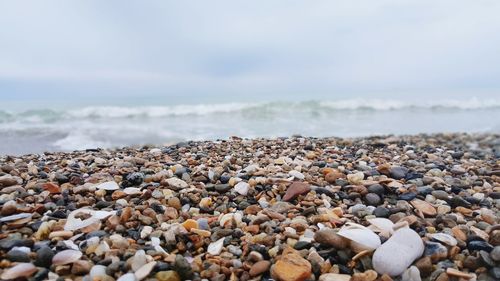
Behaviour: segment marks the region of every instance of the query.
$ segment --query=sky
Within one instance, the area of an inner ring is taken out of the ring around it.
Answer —
[[[45,101],[56,102],[62,99],[123,100],[147,97],[170,97],[192,102],[214,99],[234,100],[261,97],[284,99],[299,97],[316,97],[331,99],[368,95],[379,96],[427,94],[431,97],[442,95],[498,95],[500,87],[500,0],[387,1],[372,1],[268,1],[104,1],[98,0],[72,1],[0,0],[0,98],[5,105],[9,102]]]

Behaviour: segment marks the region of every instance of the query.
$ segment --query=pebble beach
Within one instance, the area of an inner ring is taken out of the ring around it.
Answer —
[[[297,136],[271,139],[244,139],[236,137],[218,141],[184,142],[169,146],[147,146],[138,148],[100,149],[0,157],[0,280],[49,280],[122,281],[155,280],[167,281],[194,280],[358,281],[391,280],[415,281],[478,280],[500,280],[500,134],[423,134],[419,135],[352,138],[313,138]]]

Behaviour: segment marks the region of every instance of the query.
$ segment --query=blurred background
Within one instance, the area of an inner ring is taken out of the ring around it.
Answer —
[[[7,1],[0,0],[0,154],[11,154],[148,144],[165,144],[188,140],[212,140],[236,135],[243,137],[278,137],[291,135],[352,137],[385,134],[405,134],[447,132],[500,132],[500,16],[500,1],[421,1],[196,1]]]

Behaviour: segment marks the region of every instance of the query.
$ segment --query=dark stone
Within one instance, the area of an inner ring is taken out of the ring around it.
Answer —
[[[29,239],[17,239],[8,238],[0,240],[0,249],[7,251],[16,246],[20,247],[21,246],[29,247],[30,248],[32,247],[34,243],[33,240]]]
[[[489,270],[489,275],[493,277],[494,278],[496,279],[494,280],[500,280],[500,267],[494,267]]]
[[[120,269],[124,267],[125,263],[124,261],[116,261],[118,262],[113,262],[108,265],[106,269],[106,274],[110,276],[114,276],[115,273],[120,271]]]
[[[19,250],[11,250],[6,254],[6,258],[12,262],[30,262],[30,259],[27,253],[24,252]]]
[[[59,184],[67,183],[69,180],[69,178],[65,175],[60,173],[56,173],[55,176],[55,178]]]
[[[59,209],[55,211],[50,214],[50,217],[62,219],[66,218],[67,216],[66,212],[63,210]],[[65,205],[64,202],[63,200],[63,205]]]
[[[398,196],[398,199],[401,200],[410,201],[416,198],[417,194],[416,194],[412,192],[409,192],[402,194]]]
[[[37,255],[36,259],[34,263],[36,266],[48,268],[50,267],[52,263],[52,259],[54,255],[54,251],[50,248],[46,246],[42,246],[36,253]]]
[[[391,213],[390,210],[384,207],[378,207],[373,211],[373,215],[375,215],[377,217],[388,218]]]
[[[445,200],[449,200],[449,195],[446,191],[442,190],[435,190],[431,193],[436,199]]]
[[[231,188],[232,187],[228,184],[216,184],[214,187],[216,191],[221,192],[226,192],[230,190]]]
[[[193,272],[190,263],[181,255],[176,255],[175,261],[173,267],[173,268],[180,276],[182,280],[191,279],[192,275],[193,277]]]
[[[452,208],[455,208],[460,206],[463,207],[470,208],[472,204],[462,198],[463,197],[458,196],[454,196],[450,201],[450,204]]]
[[[418,195],[423,196],[425,196],[432,193],[435,190],[432,187],[428,186],[420,186],[416,188]]]
[[[294,249],[298,250],[309,249],[311,247],[311,243],[306,241],[299,241],[294,245]]]
[[[398,180],[401,179],[405,178],[407,173],[408,173],[408,169],[404,167],[396,166],[397,167],[392,167],[389,171],[389,173],[390,177],[391,177]]]
[[[405,180],[411,180],[419,178],[423,178],[423,174],[416,172],[410,172],[405,176]]]
[[[476,205],[480,204],[481,200],[481,199],[476,198],[472,196],[466,196],[464,199],[471,204]]]
[[[495,261],[492,260],[489,253],[484,251],[480,251],[479,254],[479,256],[484,265],[488,268],[494,267],[495,265]]]
[[[96,230],[91,232],[86,235],[86,239],[88,239],[92,237],[99,237],[99,238],[104,236],[108,234],[109,233],[103,230]]]
[[[493,246],[488,243],[484,241],[478,240],[473,240],[475,241],[470,241],[467,246],[467,248],[471,251],[485,251],[489,253],[493,250]]]
[[[167,271],[172,269],[171,265],[167,263],[160,261],[158,261],[153,270],[153,271],[157,272],[162,271]]]
[[[373,193],[369,193],[365,195],[365,200],[368,205],[377,206],[381,203],[381,199],[378,194]]]
[[[219,179],[222,184],[227,184],[229,181],[231,177],[231,176],[224,174],[222,175],[221,175]]]
[[[99,201],[93,206],[98,209],[102,209],[110,206],[114,203],[113,202],[105,201]]]
[[[41,268],[43,269],[39,269],[37,273],[30,279],[28,280],[39,281],[47,280],[47,279],[49,271],[47,268]]]
[[[493,199],[500,199],[500,192],[491,192],[490,194],[489,192],[489,197]]]
[[[144,178],[144,174],[140,172],[136,172],[129,174],[126,178],[127,182],[132,186],[136,186],[141,184],[143,182]]]
[[[385,189],[382,185],[378,184],[372,184],[374,185],[370,185],[367,190],[371,193],[374,193],[381,196],[384,195],[385,191]]]

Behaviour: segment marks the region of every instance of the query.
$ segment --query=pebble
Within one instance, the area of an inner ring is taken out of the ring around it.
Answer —
[[[53,250],[50,248],[46,246],[42,246],[41,248],[36,251],[36,259],[34,263],[37,266],[48,268],[52,265],[52,260],[55,254]]]
[[[244,182],[238,182],[234,187],[234,189],[238,194],[246,196],[249,190],[250,186],[248,183]]]
[[[413,261],[420,257],[424,251],[424,245],[419,235],[411,229],[407,228],[400,228],[384,243],[378,248],[376,250],[373,256],[373,268],[380,274],[387,274],[391,276],[400,276],[413,262]]]
[[[381,203],[381,198],[375,193],[367,193],[369,194],[365,195],[365,200],[368,205],[377,206]]]
[[[325,228],[325,229],[320,230],[315,233],[314,238],[315,241],[321,244],[326,245],[333,247],[337,249],[342,249],[347,248],[348,244],[348,240],[341,236],[336,233],[333,229],[329,229]]]
[[[220,239],[214,242],[213,242],[208,246],[207,251],[209,254],[214,255],[219,255],[221,252],[223,247],[224,241],[225,238],[220,238]]]
[[[276,262],[272,268],[272,272],[271,275],[282,281],[303,281],[310,277],[312,269],[310,263],[299,255],[296,251],[289,248],[284,250],[282,255]]]
[[[173,271],[169,270],[171,271],[163,271],[157,272],[155,276],[158,281],[181,281],[181,278],[177,272]]]
[[[271,265],[271,263],[270,262],[266,260],[262,260],[257,262],[252,265],[249,271],[250,276],[253,277],[260,275],[268,271]]]
[[[411,201],[411,203],[415,208],[421,212],[426,216],[435,216],[437,213],[436,209],[429,203],[425,201],[419,199],[415,199]]]
[[[18,250],[13,249],[8,252],[7,253],[5,257],[12,262],[30,262],[30,259],[27,253],[24,252],[19,250]]]
[[[500,261],[500,246],[496,246],[490,253],[491,258],[495,261],[498,262]]]
[[[302,195],[307,193],[311,190],[309,184],[304,182],[293,182],[287,189],[285,194],[283,198],[284,201],[290,201],[296,198],[297,196]]]

